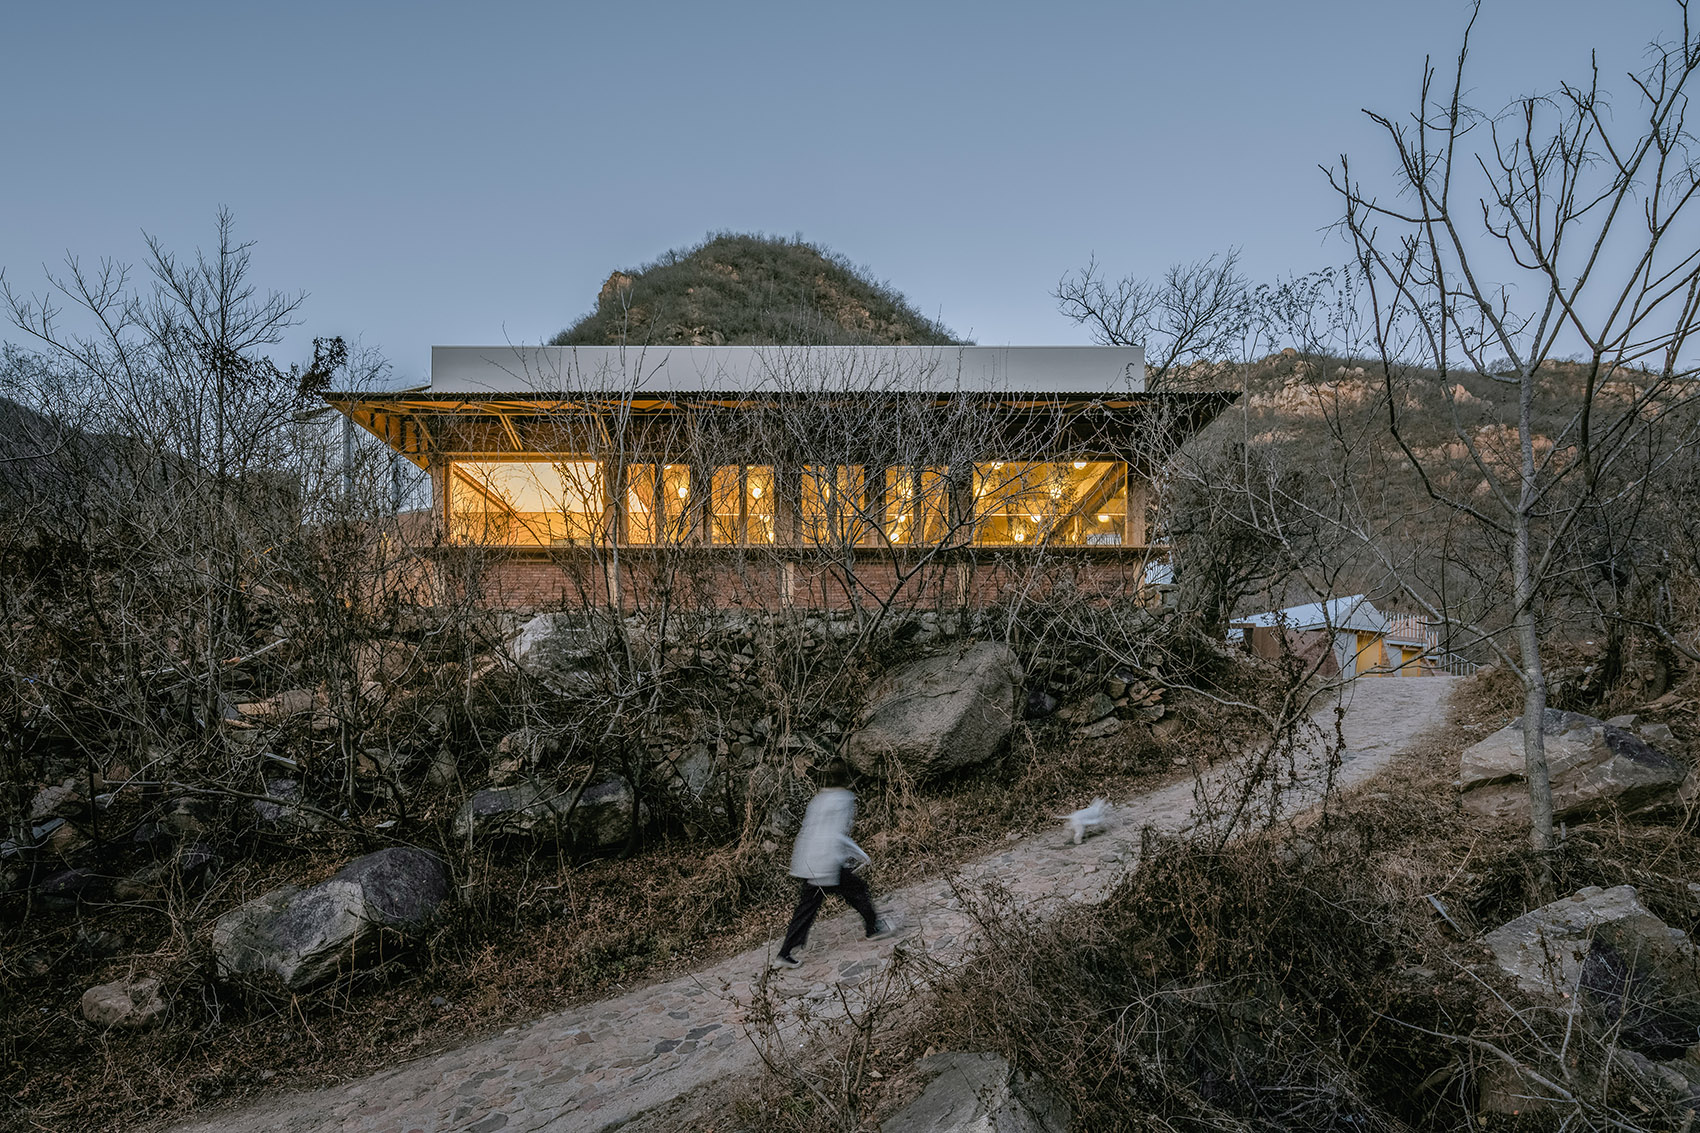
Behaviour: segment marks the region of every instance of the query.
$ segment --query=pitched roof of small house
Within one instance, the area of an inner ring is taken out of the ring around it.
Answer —
[[[1389,619],[1377,610],[1364,594],[1293,606],[1281,610],[1259,613],[1233,619],[1229,622],[1232,628],[1271,628],[1279,626],[1295,630],[1330,629],[1382,634],[1388,631]]]

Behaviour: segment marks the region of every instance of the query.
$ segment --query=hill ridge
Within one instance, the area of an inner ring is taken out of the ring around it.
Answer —
[[[902,294],[843,256],[801,239],[719,231],[693,246],[672,250],[638,268],[614,270],[601,287],[594,309],[549,340],[551,345],[967,345],[940,322],[922,315]]]

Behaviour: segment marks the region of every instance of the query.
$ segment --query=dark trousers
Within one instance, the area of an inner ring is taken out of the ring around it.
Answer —
[[[793,949],[804,944],[827,893],[837,893],[862,917],[867,934],[872,935],[876,931],[877,919],[867,884],[855,873],[847,869],[840,872],[837,885],[821,887],[807,880],[802,881],[798,902],[778,955],[789,957]]]

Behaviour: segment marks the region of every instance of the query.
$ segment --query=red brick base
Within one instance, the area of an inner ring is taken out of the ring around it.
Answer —
[[[779,556],[718,549],[714,551],[621,551],[618,560],[598,552],[567,551],[547,556],[523,552],[457,551],[439,556],[438,567],[444,596],[468,597],[485,605],[507,608],[611,607],[616,590],[621,608],[634,611],[668,603],[680,608],[771,609],[790,606],[818,609],[844,609],[892,604],[910,608],[984,606],[1017,597],[1046,598],[1069,592],[1094,601],[1139,595],[1147,556],[1135,550],[1009,554],[959,551],[926,559],[906,559],[882,552],[858,552],[850,562],[819,556]]]

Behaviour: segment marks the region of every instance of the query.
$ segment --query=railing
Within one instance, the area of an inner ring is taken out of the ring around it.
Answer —
[[[1473,675],[1479,668],[1478,664],[1453,653],[1447,653],[1434,658],[1436,666],[1439,670],[1454,676],[1466,676]]]
[[[1478,668],[1478,664],[1456,654],[1442,649],[1442,635],[1434,623],[1417,615],[1407,614],[1387,615],[1388,635],[1398,641],[1422,644],[1424,651],[1424,665],[1453,676],[1466,676],[1474,674]]]
[[[1420,643],[1431,649],[1439,647],[1441,643],[1439,631],[1430,623],[1416,615],[1404,614],[1387,615],[1388,635],[1398,640]]]

